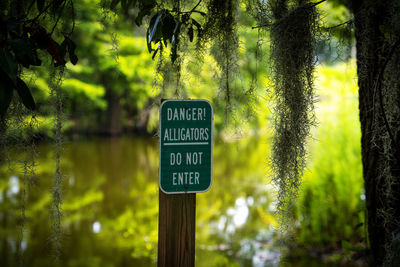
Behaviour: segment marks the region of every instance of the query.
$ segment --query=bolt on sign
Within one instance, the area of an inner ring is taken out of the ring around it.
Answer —
[[[163,192],[168,194],[193,193],[205,192],[210,188],[212,180],[212,134],[213,112],[211,104],[206,100],[165,100],[160,107],[160,151],[159,184],[160,188]]]

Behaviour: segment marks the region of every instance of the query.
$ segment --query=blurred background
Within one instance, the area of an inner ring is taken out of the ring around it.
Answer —
[[[308,142],[309,159],[294,212],[295,221],[290,246],[281,247],[274,202],[276,189],[270,182],[268,161],[272,134],[268,53],[269,47],[268,37],[250,28],[256,23],[242,10],[240,14],[238,74],[233,82],[232,105],[228,113],[219,91],[218,66],[211,55],[203,55],[204,64],[199,68],[195,55],[185,55],[185,63],[182,73],[182,98],[208,99],[214,106],[213,184],[209,192],[197,194],[196,227],[196,266],[358,266],[357,252],[365,249],[364,211],[365,207],[362,176],[356,71],[352,41],[344,45],[340,36],[334,36],[329,42],[322,38],[318,44],[318,64],[315,74],[315,87],[317,92],[316,113],[318,125],[312,129],[312,137]],[[157,266],[158,211],[158,114],[161,97],[176,97],[162,92],[159,74],[155,70],[157,63],[147,51],[144,28],[135,26],[127,20],[104,12],[96,1],[78,0],[76,4],[76,29],[73,37],[78,46],[76,52],[80,60],[77,65],[68,64],[62,84],[65,117],[63,125],[64,141],[61,157],[63,203],[62,208],[62,254],[58,266]],[[35,125],[27,124],[26,128],[14,128],[24,134],[35,134],[35,147],[29,151],[18,145],[8,151],[8,160],[0,168],[0,266],[16,266],[22,259],[26,266],[54,266],[51,248],[52,228],[50,216],[51,196],[55,166],[53,122],[54,118],[49,87],[50,71],[44,67],[23,72],[24,79],[32,90],[39,110],[35,115]],[[348,15],[344,9],[324,3],[321,7],[326,20],[333,25],[346,21]],[[31,157],[35,153],[34,170],[26,180],[26,159]],[[21,209],[27,218],[21,222]]]

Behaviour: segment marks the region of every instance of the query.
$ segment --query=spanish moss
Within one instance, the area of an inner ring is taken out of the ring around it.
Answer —
[[[222,1],[212,0],[208,4],[208,19],[205,26],[204,40],[213,40],[212,52],[217,63],[220,69],[219,80],[220,85],[219,86],[220,90],[224,95],[224,100],[226,103],[226,115],[231,112],[232,94],[232,82],[237,72],[237,61],[239,44],[237,32],[237,20],[238,6],[239,4],[237,0]]]
[[[62,81],[64,73],[64,68],[62,67],[54,68],[50,78],[50,86],[51,90],[50,95],[52,96],[55,115],[55,119],[54,123],[55,127],[55,134],[54,138],[55,144],[55,162],[56,166],[54,175],[52,195],[51,220],[52,236],[52,242],[54,253],[54,257],[55,261],[59,261],[61,255],[63,231],[62,230],[62,188],[63,176],[61,170],[61,154],[63,146],[62,124],[63,120],[63,102],[61,88]]]
[[[311,2],[299,0],[295,2],[284,0],[270,1],[270,8],[273,21],[270,31],[271,41],[271,58],[273,63],[274,105],[274,125],[275,133],[272,151],[272,159],[273,181],[278,189],[277,211],[281,228],[284,232],[294,224],[290,221],[293,203],[297,197],[302,175],[306,162],[306,143],[311,127],[314,123],[314,98],[313,75],[315,60],[314,50],[317,21],[317,13]]]

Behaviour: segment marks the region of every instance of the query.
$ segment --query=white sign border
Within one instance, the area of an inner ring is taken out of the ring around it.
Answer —
[[[205,99],[167,99],[162,102],[160,106],[159,117],[160,124],[159,127],[159,189],[166,194],[177,194],[198,193],[203,193],[209,190],[211,187],[213,181],[212,177],[213,169],[213,132],[214,112],[213,107],[211,103],[207,100]],[[211,153],[210,158],[211,156],[210,171],[210,184],[208,188],[202,191],[184,191],[168,192],[164,191],[164,190],[161,185],[161,144],[162,132],[161,134],[162,125],[161,114],[163,105],[168,102],[181,102],[183,101],[204,102],[208,103],[211,109],[211,141],[210,139],[211,145]]]

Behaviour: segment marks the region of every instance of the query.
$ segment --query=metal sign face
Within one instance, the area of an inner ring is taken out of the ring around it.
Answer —
[[[210,187],[212,182],[212,136],[213,110],[211,104],[205,100],[165,100],[160,107],[160,152],[159,183],[160,189],[165,193],[169,194],[206,192]]]

